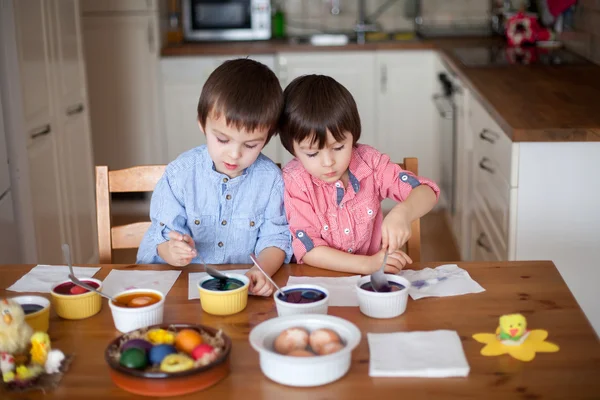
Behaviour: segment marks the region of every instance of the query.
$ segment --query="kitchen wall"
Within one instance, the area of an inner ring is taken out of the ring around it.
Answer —
[[[579,0],[575,15],[575,32],[569,32],[565,33],[563,39],[569,48],[596,63],[600,65],[600,0]]]
[[[351,31],[356,21],[358,13],[358,0],[273,0],[273,3],[282,7],[286,14],[287,32],[289,36],[322,32],[339,31],[344,32]],[[490,2],[482,0],[421,0],[422,14],[424,21],[442,24],[488,24]],[[398,0],[379,16],[377,20],[383,31],[414,31],[414,18],[415,0]],[[387,1],[385,0],[366,0],[366,15],[371,14]],[[336,7],[340,8],[338,14],[332,14],[332,9]]]

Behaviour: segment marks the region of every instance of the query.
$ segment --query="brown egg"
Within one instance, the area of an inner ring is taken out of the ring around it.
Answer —
[[[325,328],[323,329],[317,329],[311,333],[309,339],[309,343],[312,349],[318,354],[320,354],[320,348],[325,345],[329,343],[340,343],[340,339],[337,333],[330,329]]]
[[[339,342],[332,342],[325,344],[320,347],[318,353],[320,355],[326,355],[334,353],[344,348],[343,344]]]
[[[307,350],[299,349],[291,351],[287,354],[288,356],[301,357],[313,357],[316,355],[315,354]]]
[[[274,348],[276,352],[286,355],[287,354],[294,350],[303,350],[307,347],[309,338],[309,334],[306,329],[297,327],[293,327],[285,330],[277,337],[274,343]]]

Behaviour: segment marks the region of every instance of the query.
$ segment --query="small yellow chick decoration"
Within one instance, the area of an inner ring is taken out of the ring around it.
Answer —
[[[501,315],[499,325],[495,334],[489,333],[482,333],[474,334],[473,338],[480,343],[486,344],[481,351],[481,354],[485,356],[496,356],[509,353],[512,357],[521,361],[530,361],[534,359],[536,352],[556,352],[560,349],[556,344],[544,341],[548,337],[548,332],[544,330],[527,330],[527,325],[525,317],[520,314]]]
[[[18,303],[13,300],[3,298],[0,302],[0,353],[8,353],[14,355],[26,352],[28,348],[33,331],[31,327],[25,322],[25,316],[22,307]]]
[[[48,335],[44,332],[35,332],[31,337],[31,363],[43,366],[45,365],[48,353],[51,349],[51,343]]]

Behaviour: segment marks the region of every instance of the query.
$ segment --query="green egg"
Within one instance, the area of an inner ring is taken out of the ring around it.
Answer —
[[[122,353],[119,361],[121,365],[128,368],[137,369],[141,369],[145,368],[147,364],[147,360],[145,351],[139,348],[132,347],[126,350]]]

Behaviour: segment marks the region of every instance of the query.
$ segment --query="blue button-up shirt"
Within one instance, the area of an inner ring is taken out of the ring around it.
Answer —
[[[137,264],[166,263],[157,253],[157,246],[169,239],[167,234],[172,230],[192,236],[199,254],[208,264],[251,264],[250,253],[258,254],[267,247],[278,247],[286,253],[285,262],[289,262],[292,254],[291,238],[283,204],[284,185],[279,167],[263,154],[238,177],[230,178],[216,170],[205,146],[200,146],[184,153],[168,165],[163,176],[156,185],[151,201],[150,211],[151,225],[144,237],[138,251]],[[191,263],[202,263],[197,256]]]

